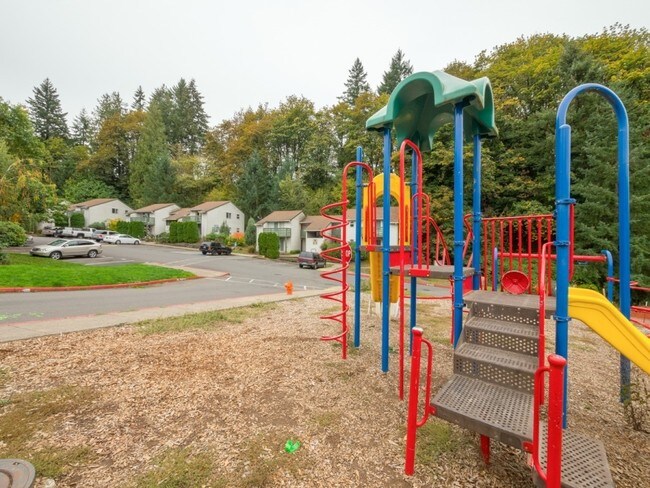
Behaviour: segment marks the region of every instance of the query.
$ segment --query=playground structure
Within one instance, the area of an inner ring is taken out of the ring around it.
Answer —
[[[488,462],[491,438],[527,452],[535,482],[543,486],[613,486],[603,444],[566,429],[567,400],[568,326],[571,317],[581,320],[621,353],[621,386],[629,385],[630,361],[650,375],[650,341],[631,321],[630,270],[630,240],[628,142],[627,114],[617,94],[602,85],[586,84],[571,90],[559,106],[556,129],[556,214],[484,218],[481,211],[481,139],[497,136],[491,86],[486,77],[468,82],[439,71],[412,74],[395,88],[386,106],[367,120],[366,128],[384,134],[384,174],[375,175],[363,161],[361,149],[344,171],[342,200],[323,208],[322,214],[336,223],[322,234],[339,244],[322,254],[341,266],[323,273],[325,277],[341,284],[341,291],[323,296],[341,304],[341,311],[326,317],[340,324],[340,333],[322,339],[339,341],[346,359],[348,334],[347,273],[352,255],[347,236],[347,170],[356,165],[356,219],[355,238],[355,286],[354,347],[360,347],[360,251],[370,252],[371,297],[382,304],[382,371],[388,371],[390,304],[399,302],[399,397],[404,397],[406,341],[405,287],[407,278],[410,298],[409,336],[411,356],[405,472],[413,475],[417,432],[432,414],[479,433],[484,461]],[[619,207],[619,266],[616,278],[610,251],[584,257],[574,254],[574,203],[570,191],[570,126],[566,124],[566,113],[573,98],[588,90],[604,96],[615,111],[619,126],[618,171]],[[429,278],[450,279],[452,291],[452,341],[454,348],[454,372],[432,400],[431,396],[433,347],[417,323],[417,280]],[[422,151],[430,151],[438,128],[452,122],[454,137],[454,181],[453,264],[442,232],[430,214],[429,197],[423,192]],[[568,287],[576,261],[607,264],[609,300],[596,292]],[[463,142],[473,141],[472,188],[472,214],[464,215]],[[390,246],[390,197],[398,201],[398,246]],[[555,354],[546,355],[544,324],[551,317],[556,321]],[[424,375],[424,412],[419,418],[422,346],[427,360]],[[399,144],[399,168],[391,169],[392,135]],[[610,301],[618,281],[620,302],[617,309]],[[636,307],[642,318],[635,321],[644,326],[647,307]],[[381,233],[377,233],[377,210],[383,214]],[[407,183],[406,164],[410,155],[411,181]],[[378,209],[375,202],[381,196],[383,204]],[[362,169],[368,174],[364,183]],[[545,377],[549,375],[547,392]]]

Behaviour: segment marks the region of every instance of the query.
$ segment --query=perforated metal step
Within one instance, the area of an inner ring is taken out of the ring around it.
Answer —
[[[404,267],[405,276],[414,276],[428,278],[450,279],[448,278],[454,274],[454,265],[433,265],[428,268],[408,265]],[[468,277],[474,275],[474,268],[468,267],[463,267],[463,276]],[[390,268],[390,273],[394,275],[400,275],[400,266]]]
[[[567,429],[563,431],[562,464],[562,487],[569,488],[606,488],[615,487],[611,474],[603,443]],[[541,421],[540,426],[541,439],[540,444],[540,458],[542,469],[546,471],[546,431],[547,427],[545,423]],[[536,485],[541,487],[545,485],[534,470],[533,477]]]
[[[438,393],[432,401],[438,417],[468,429],[490,437],[517,448],[521,449],[523,442],[529,441],[532,437],[532,412],[533,398],[531,394],[522,392],[458,374],[454,374]]]
[[[469,318],[465,323],[463,328],[465,341],[472,343],[498,348],[509,351],[517,352],[533,356],[537,356],[538,346],[538,327],[533,325],[516,323],[497,320],[474,316]]]
[[[464,342],[458,346],[454,354],[454,373],[461,374],[522,391],[533,393],[533,376],[537,366],[537,357],[475,344]]]
[[[539,299],[538,295],[530,295],[526,294],[518,295],[513,295],[503,292],[496,292],[490,291],[479,290],[470,292],[463,297],[471,312],[472,316],[478,316],[503,321],[514,322],[531,325],[537,325],[539,322]],[[550,318],[555,311],[556,302],[554,297],[547,297],[546,302],[546,317]]]

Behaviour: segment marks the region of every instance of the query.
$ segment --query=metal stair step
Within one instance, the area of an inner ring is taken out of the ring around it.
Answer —
[[[533,377],[538,365],[537,357],[466,342],[462,342],[456,349],[454,353],[454,373],[461,374],[522,391],[533,392]]]
[[[532,412],[533,398],[532,394],[522,392],[470,377],[454,374],[442,388],[431,402],[436,409],[436,415],[440,418],[522,450],[523,442],[529,442],[532,437]]]
[[[467,342],[474,343],[529,355],[537,357],[538,349],[538,336],[539,330],[537,326],[492,319],[481,317],[472,316],[464,323],[464,337]]]
[[[563,432],[562,449],[562,488],[606,488],[615,487],[611,474],[604,445],[601,441],[587,437],[566,428]],[[547,427],[545,422],[540,422],[540,431],[541,435],[540,446],[540,463],[546,472],[546,449],[547,445],[546,434]],[[546,486],[534,470],[533,477],[537,486]]]
[[[539,323],[539,296],[527,294],[515,295],[503,292],[476,290],[464,295],[464,300],[471,312],[472,316],[477,316],[499,320],[535,325]],[[556,304],[555,297],[546,297],[546,318],[550,318],[555,311]]]

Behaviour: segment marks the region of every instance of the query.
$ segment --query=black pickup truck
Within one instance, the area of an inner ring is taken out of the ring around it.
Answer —
[[[232,253],[232,249],[230,247],[222,245],[221,243],[212,241],[214,242],[203,242],[200,246],[200,250],[203,255],[211,254],[212,255],[223,255],[221,254],[229,255]]]

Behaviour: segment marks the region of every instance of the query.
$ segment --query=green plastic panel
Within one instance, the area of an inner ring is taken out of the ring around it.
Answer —
[[[464,132],[466,139],[471,140],[473,135],[492,136],[499,135],[495,122],[492,90],[489,80],[485,77],[469,82],[440,71],[416,73],[406,78],[393,90],[387,104],[367,120],[366,125],[367,130],[382,130],[386,128],[393,128],[399,145],[405,138],[419,144],[421,151],[430,151],[436,131],[442,126],[453,122],[454,104],[467,100],[469,104],[464,111]]]

